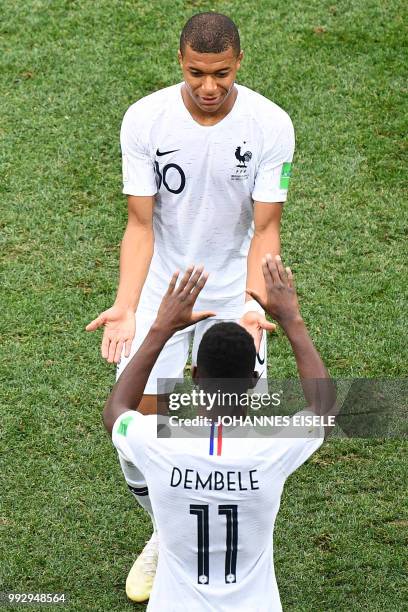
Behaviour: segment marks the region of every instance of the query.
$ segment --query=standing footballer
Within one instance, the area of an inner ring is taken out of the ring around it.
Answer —
[[[244,293],[249,286],[265,299],[265,286],[261,271],[261,261],[267,252],[277,255],[280,251],[280,223],[283,203],[286,199],[294,146],[294,133],[290,117],[276,104],[235,81],[243,56],[237,27],[227,16],[211,12],[198,14],[189,19],[182,30],[178,57],[184,80],[139,100],[128,109],[123,120],[121,135],[123,163],[123,192],[128,197],[128,221],[121,248],[119,285],[115,303],[87,326],[88,332],[103,326],[102,355],[110,363],[118,363],[118,377],[143,341],[155,317],[169,278],[175,269],[185,269],[193,262],[201,262],[211,275],[197,302],[197,309],[216,312],[217,316],[199,323],[172,336],[162,350],[150,374],[138,409],[147,415],[156,409],[158,378],[181,378],[188,357],[189,345],[193,340],[192,359],[194,366],[200,341],[207,328],[220,321],[239,321],[254,338],[257,350],[255,369],[265,378],[267,369],[266,359],[265,330],[273,329],[258,303]],[[126,593],[136,601],[145,600],[151,585],[157,551],[156,532],[130,573]],[[142,506],[151,513],[150,505],[143,495],[138,497]]]

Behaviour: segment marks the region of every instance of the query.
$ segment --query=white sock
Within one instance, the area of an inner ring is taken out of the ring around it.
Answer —
[[[144,476],[137,467],[127,461],[118,453],[120,464],[126,481],[130,490],[137,501],[150,516],[153,527],[153,533],[157,535],[157,528],[153,513],[147,485]]]

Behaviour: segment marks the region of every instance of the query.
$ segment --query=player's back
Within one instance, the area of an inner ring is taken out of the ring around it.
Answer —
[[[162,594],[172,593],[172,603],[167,601],[165,609],[230,610],[280,610],[280,605],[271,605],[273,601],[280,604],[273,571],[273,528],[284,480],[279,470],[271,469],[271,461],[254,447],[253,440],[223,439],[222,455],[209,456],[209,440],[170,440],[152,460],[147,478],[150,495],[160,533],[160,555],[155,587],[151,597],[152,609],[163,609]],[[261,605],[256,603],[260,592],[267,596]],[[179,602],[179,609],[174,602]]]
[[[148,610],[173,610],[269,612],[281,610],[273,563],[273,530],[285,479],[320,445],[321,440],[313,436],[309,439],[265,438],[235,438],[233,430],[211,441],[210,428],[202,432],[203,437],[156,439],[156,417],[143,417],[137,413],[132,413],[137,415],[127,430],[126,441],[114,433],[113,439],[120,453],[140,468],[145,476],[159,534],[159,561]]]

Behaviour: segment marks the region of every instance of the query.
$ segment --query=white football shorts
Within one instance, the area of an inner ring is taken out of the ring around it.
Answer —
[[[196,365],[198,347],[205,332],[214,324],[224,322],[238,322],[238,319],[218,319],[214,317],[197,323],[193,326],[177,332],[170,338],[163,348],[152,370],[145,388],[145,395],[157,395],[157,379],[175,379],[182,380],[184,376],[184,369],[187,363],[190,345],[192,341],[192,365]],[[156,313],[138,310],[136,314],[136,333],[133,340],[130,354],[127,358],[123,356],[117,365],[116,374],[117,380],[144,340],[150,328],[156,317]],[[254,392],[259,393],[267,393],[266,379],[267,375],[267,355],[266,332],[264,331],[260,347],[254,367],[260,378]]]

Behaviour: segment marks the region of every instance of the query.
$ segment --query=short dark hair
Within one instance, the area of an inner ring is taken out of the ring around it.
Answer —
[[[197,366],[199,370],[204,371],[205,376],[209,378],[220,379],[230,379],[234,378],[249,379],[253,376],[255,367],[256,351],[253,337],[239,324],[232,322],[224,322],[212,325],[204,334],[198,349],[197,360]]]
[[[222,14],[213,12],[205,12],[194,15],[190,18],[185,25],[181,33],[180,40],[180,50],[183,55],[187,44],[195,51],[201,53],[220,53],[226,51],[231,47],[237,56],[240,52],[240,39],[238,30],[234,22],[228,17]]]

